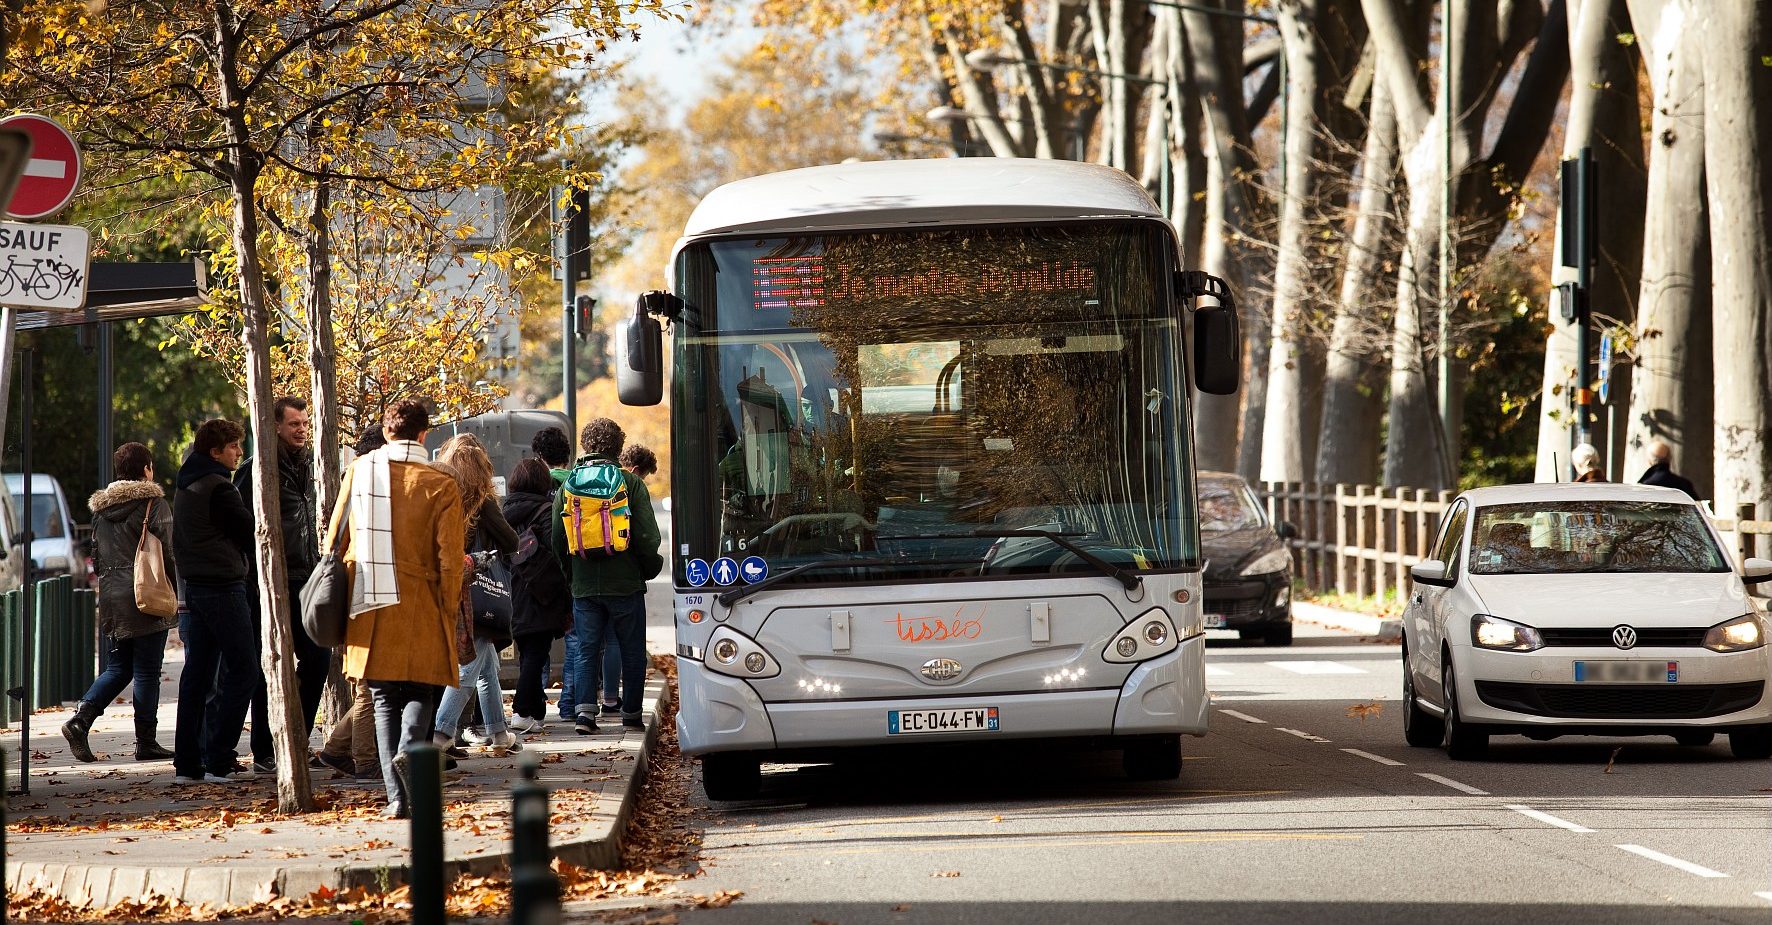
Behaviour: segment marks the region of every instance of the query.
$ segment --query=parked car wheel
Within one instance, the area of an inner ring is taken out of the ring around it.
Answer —
[[[1403,674],[1404,734],[1407,744],[1413,747],[1437,747],[1443,741],[1445,724],[1441,718],[1428,712],[1419,705],[1409,664],[1408,652],[1406,646],[1403,651],[1404,670]]]
[[[1263,640],[1266,645],[1279,647],[1290,646],[1293,642],[1293,624],[1287,622],[1267,625],[1263,633]]]

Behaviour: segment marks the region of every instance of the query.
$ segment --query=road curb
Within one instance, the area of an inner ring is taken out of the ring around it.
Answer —
[[[1402,625],[1399,619],[1377,617],[1295,600],[1292,608],[1295,619],[1374,637],[1382,641],[1400,641],[1402,634]]]
[[[369,891],[384,891],[407,883],[409,868],[406,863],[347,863],[258,866],[215,865],[176,867],[154,867],[46,862],[15,862],[7,865],[6,888],[15,894],[39,890],[77,905],[101,909],[154,893],[191,905],[236,906],[265,902],[279,897],[302,898],[322,888],[343,891],[360,886]],[[617,794],[599,796],[589,824],[568,827],[564,838],[556,830],[552,853],[563,862],[592,869],[613,869],[619,866],[622,843],[638,802],[674,691],[666,679],[650,682],[659,686],[633,768]],[[486,876],[509,868],[508,840],[503,851],[445,858],[445,874],[450,880],[461,874]]]

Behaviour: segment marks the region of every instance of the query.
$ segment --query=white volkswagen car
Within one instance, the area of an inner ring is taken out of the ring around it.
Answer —
[[[1707,746],[1718,732],[1727,733],[1736,757],[1772,758],[1772,701],[1765,692],[1772,673],[1767,614],[1745,585],[1772,579],[1772,561],[1749,557],[1739,572],[1708,517],[1692,499],[1678,490],[1637,485],[1563,483],[1480,488],[1461,494],[1447,511],[1431,558],[1413,567],[1415,585],[1404,618],[1404,733],[1410,746],[1445,746],[1454,760],[1481,758],[1492,735],[1517,734],[1544,741],[1561,735],[1671,735],[1684,745]]]

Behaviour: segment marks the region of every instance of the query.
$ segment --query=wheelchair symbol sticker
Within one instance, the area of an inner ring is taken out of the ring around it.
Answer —
[[[685,576],[688,583],[694,587],[701,587],[707,584],[711,571],[709,564],[702,559],[696,558],[690,560],[685,567]]]
[[[765,579],[768,574],[768,567],[764,559],[756,556],[752,556],[743,560],[740,566],[740,575],[746,583],[754,584]]]
[[[731,557],[721,557],[712,564],[712,578],[716,584],[724,586],[735,584],[738,580],[739,566]]]

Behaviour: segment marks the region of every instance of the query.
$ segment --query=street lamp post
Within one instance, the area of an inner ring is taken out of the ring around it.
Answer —
[[[1165,217],[1170,214],[1172,156],[1169,150],[1169,121],[1167,111],[1170,102],[1166,82],[1141,76],[1012,57],[992,49],[978,49],[966,54],[965,59],[968,66],[982,73],[989,73],[1009,64],[1022,64],[1061,73],[1074,73],[1147,85],[1157,87],[1163,98],[1165,110],[1161,119],[1161,140],[1162,152],[1160,176],[1159,201]]]

